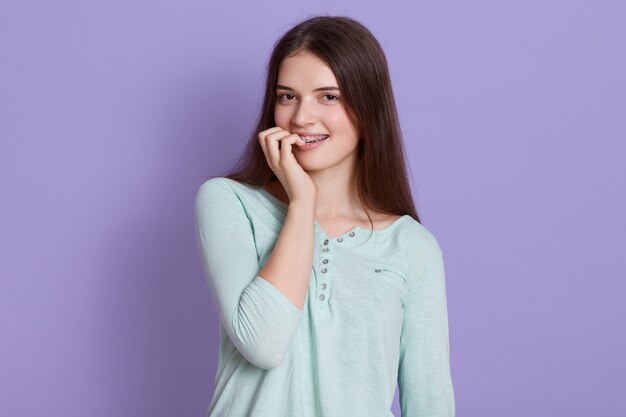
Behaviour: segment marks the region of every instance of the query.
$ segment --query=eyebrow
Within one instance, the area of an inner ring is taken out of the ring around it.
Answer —
[[[314,92],[321,91],[339,91],[339,89],[338,87],[330,86],[326,86],[326,87],[315,88]],[[280,89],[292,91],[296,91],[292,88],[287,86],[285,86],[278,84],[276,87],[276,89]]]

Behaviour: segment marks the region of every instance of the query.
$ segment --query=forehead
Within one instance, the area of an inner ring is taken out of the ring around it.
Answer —
[[[337,86],[336,78],[330,67],[322,60],[310,52],[299,52],[298,54],[284,58],[279,67],[277,84],[288,86],[295,89],[313,89],[324,86]]]

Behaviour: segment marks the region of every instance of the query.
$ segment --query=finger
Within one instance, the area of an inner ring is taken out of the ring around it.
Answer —
[[[287,162],[290,158],[294,157],[292,151],[292,145],[297,142],[300,137],[296,134],[292,134],[280,140],[280,157],[282,162]]]
[[[268,135],[282,130],[282,128],[281,128],[277,126],[271,128],[263,130],[264,131],[259,132],[257,136],[260,143],[261,143],[264,148],[265,146],[266,139]]]
[[[304,141],[298,134],[294,134],[296,137],[295,145],[300,146],[302,146],[306,144],[307,142]]]
[[[257,134],[259,142],[264,154],[266,157],[266,159],[270,157],[269,151],[267,145],[267,138],[269,134],[280,131],[283,129],[279,127],[273,127],[262,131]]]
[[[259,134],[258,137],[259,138],[258,140],[264,154],[267,160],[268,155],[268,152],[266,146],[265,137]]]
[[[284,131],[277,132],[267,135],[266,140],[266,146],[270,155],[273,165],[274,163],[277,167],[280,162],[280,143],[282,139],[289,136],[290,134],[289,132],[282,130]]]
[[[259,139],[268,135],[269,134],[283,130],[281,127],[277,126],[267,129],[264,130],[258,133],[258,135]]]

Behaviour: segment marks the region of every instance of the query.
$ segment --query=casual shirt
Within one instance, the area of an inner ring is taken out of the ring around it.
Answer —
[[[447,308],[443,256],[437,238],[411,216],[404,215],[382,229],[355,227],[338,236],[329,236],[315,221],[314,252],[308,289],[303,308],[298,308],[276,287],[258,274],[272,252],[288,211],[288,205],[261,187],[254,187],[223,177],[215,177],[204,182],[198,189],[195,200],[196,235],[204,272],[220,324],[220,342],[215,388],[207,413],[209,417],[390,417],[397,382],[402,417],[454,417],[455,403],[451,375]]]

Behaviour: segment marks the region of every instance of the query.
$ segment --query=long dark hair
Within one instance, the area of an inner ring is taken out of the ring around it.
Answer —
[[[361,136],[358,145],[358,160],[356,171],[357,194],[363,206],[375,212],[400,215],[407,214],[420,222],[412,197],[407,177],[406,164],[401,132],[386,59],[380,44],[367,28],[352,18],[341,16],[314,16],[292,27],[275,44],[268,65],[264,100],[257,124],[238,162],[224,177],[255,187],[260,187],[277,178],[269,166],[258,140],[258,133],[274,126],[274,110],[276,99],[276,88],[279,66],[282,60],[302,51],[307,51],[319,57],[333,71],[343,98],[344,105],[349,118]]]

